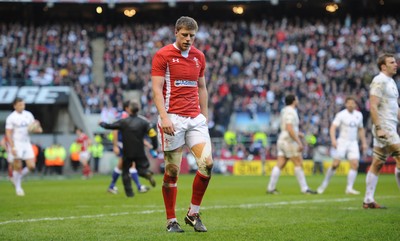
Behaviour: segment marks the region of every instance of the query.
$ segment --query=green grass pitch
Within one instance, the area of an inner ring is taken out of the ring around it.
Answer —
[[[235,240],[392,240],[400,240],[400,192],[393,175],[380,175],[376,193],[376,201],[387,206],[387,210],[365,210],[361,207],[365,190],[365,175],[359,174],[354,187],[363,193],[357,196],[344,195],[346,180],[346,176],[334,176],[329,186],[323,195],[304,195],[300,193],[295,176],[281,176],[277,187],[281,195],[266,195],[265,191],[269,176],[230,176],[214,175],[202,204],[201,212],[203,222],[208,228],[208,233],[197,233],[183,222],[190,200],[193,175],[180,175],[178,182],[177,217],[185,233],[166,233],[165,228],[165,214],[161,191],[162,175],[156,175],[157,186],[145,194],[136,194],[134,198],[125,198],[121,181],[118,181],[119,195],[113,195],[106,192],[110,177],[105,175],[99,175],[85,181],[78,176],[70,176],[63,180],[31,177],[22,183],[27,196],[17,197],[11,183],[3,177],[0,181],[0,240],[152,240],[210,240],[214,241]],[[307,176],[309,187],[316,189],[323,180],[323,176]],[[148,185],[147,180],[141,180],[144,184]]]

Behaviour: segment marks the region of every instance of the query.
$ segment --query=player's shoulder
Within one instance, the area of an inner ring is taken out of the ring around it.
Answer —
[[[372,86],[375,83],[382,83],[387,82],[390,78],[381,72],[382,73],[380,73],[373,78],[371,84]]]
[[[23,110],[22,113],[24,115],[33,116],[33,115],[30,111],[26,110]]]
[[[194,46],[192,46],[190,47],[190,51],[189,53],[191,54],[198,55],[202,57],[204,57],[204,53],[200,50]]]

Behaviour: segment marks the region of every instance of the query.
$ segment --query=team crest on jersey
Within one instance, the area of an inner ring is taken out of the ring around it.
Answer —
[[[199,68],[200,67],[199,62],[199,60],[195,57],[192,59],[194,60],[196,64],[196,68]]]
[[[189,80],[177,80],[174,82],[176,87],[197,87],[197,81]]]

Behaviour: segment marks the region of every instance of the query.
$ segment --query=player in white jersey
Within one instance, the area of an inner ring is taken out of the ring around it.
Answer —
[[[374,77],[370,86],[370,111],[372,123],[372,133],[374,137],[373,142],[373,156],[372,163],[366,177],[366,191],[363,204],[363,208],[368,209],[386,208],[375,202],[374,195],[377,185],[379,172],[390,154],[396,161],[395,175],[398,186],[400,189],[400,138],[397,132],[397,127],[400,117],[400,113],[398,103],[399,93],[395,82],[392,77],[396,74],[398,66],[393,54],[383,54],[378,59],[377,63],[380,73]]]
[[[299,118],[296,109],[298,102],[298,98],[294,95],[290,94],[285,97],[285,102],[286,106],[282,109],[280,118],[281,124],[281,131],[277,143],[278,152],[277,163],[273,169],[271,174],[269,183],[267,187],[267,194],[278,194],[276,187],[282,168],[286,165],[287,161],[290,160],[294,163],[296,176],[301,189],[301,192],[305,194],[316,194],[317,192],[309,189],[305,177],[302,165],[303,160],[302,155],[303,146],[300,138],[302,138],[303,134],[299,132]]]
[[[340,164],[340,162],[346,158],[350,161],[350,169],[347,178],[347,184],[345,192],[347,194],[352,194],[357,195],[361,193],[353,188],[354,182],[358,173],[358,168],[360,156],[360,153],[358,141],[358,136],[361,141],[364,154],[367,149],[367,145],[365,135],[365,131],[363,125],[363,118],[362,113],[355,109],[357,105],[355,99],[352,97],[347,97],[345,101],[345,109],[336,114],[330,128],[330,136],[333,149],[334,147],[333,161],[331,166],[327,171],[323,182],[317,191],[321,195],[327,187],[331,178]],[[339,128],[339,135],[336,140],[336,132]]]
[[[6,118],[6,134],[10,149],[8,161],[13,164],[13,177],[17,196],[25,196],[24,192],[21,186],[21,181],[24,176],[29,173],[29,170],[33,171],[35,168],[35,158],[31,143],[30,141],[29,132],[42,133],[42,128],[39,122],[35,119],[31,112],[25,110],[25,102],[20,98],[16,98],[13,103],[14,111]],[[26,167],[22,168],[22,163],[23,159],[26,163]]]

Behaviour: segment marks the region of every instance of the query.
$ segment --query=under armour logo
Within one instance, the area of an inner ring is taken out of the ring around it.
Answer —
[[[173,58],[172,61],[173,63],[178,62],[179,64],[179,59],[177,58]]]

